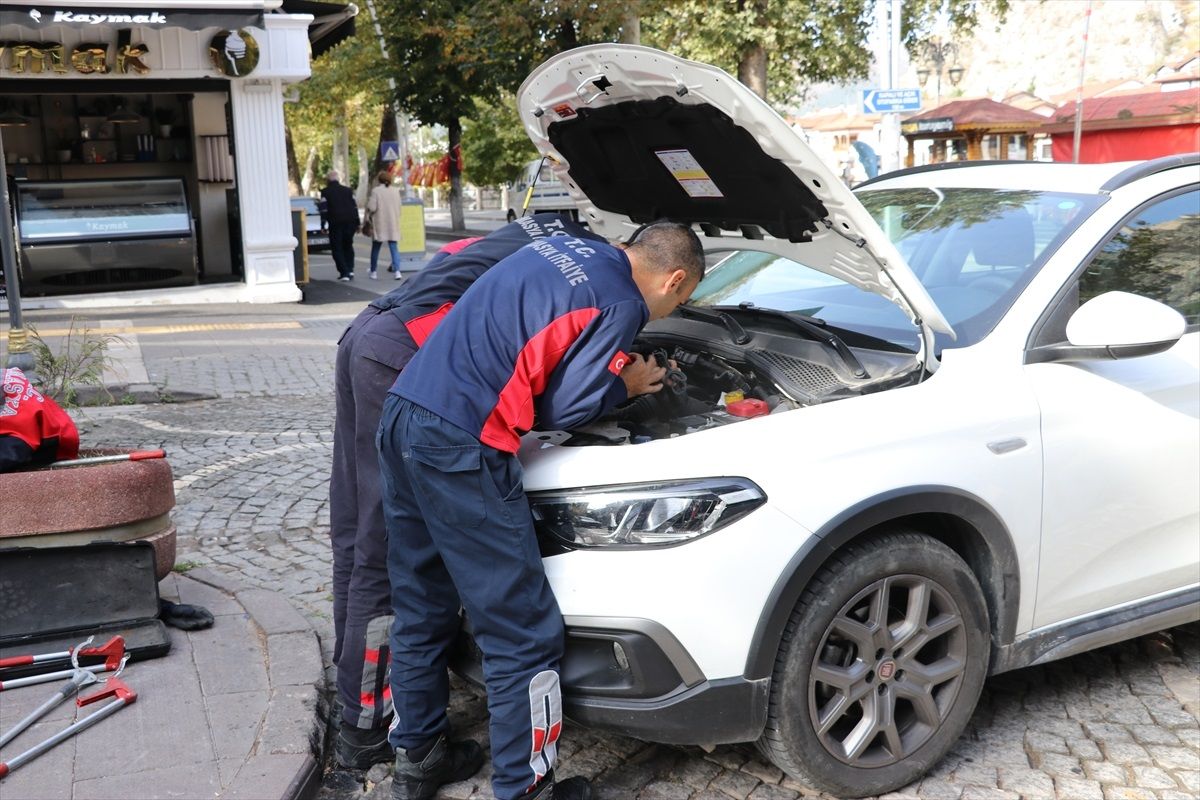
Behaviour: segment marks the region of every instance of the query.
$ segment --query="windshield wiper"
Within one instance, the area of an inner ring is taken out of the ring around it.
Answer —
[[[698,307],[682,304],[676,307],[676,312],[681,316],[702,320],[719,322],[726,328],[735,343],[740,345],[747,344],[752,338],[745,330],[738,321],[727,313],[717,310],[702,310]]]
[[[813,339],[825,344],[835,351],[855,378],[865,379],[870,377],[869,373],[841,338],[827,327],[824,321],[793,312],[788,312],[774,309],[757,307],[752,302],[744,302],[735,307],[723,307],[725,308],[783,320],[797,328]],[[714,313],[724,313],[720,307],[711,307]]]

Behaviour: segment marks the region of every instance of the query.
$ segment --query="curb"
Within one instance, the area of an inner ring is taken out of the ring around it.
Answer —
[[[436,227],[426,227],[425,232],[426,238],[442,241],[453,241],[458,239],[474,237],[482,237],[492,232],[491,230],[473,229],[467,229],[460,231],[454,231],[450,228]]]
[[[229,576],[206,567],[199,567],[178,575],[177,580],[192,580],[232,596],[259,630],[267,662],[267,674],[270,691],[265,716],[250,754],[221,796],[230,799],[260,800],[269,797],[279,797],[283,800],[311,800],[319,790],[325,726],[320,717],[324,679],[323,661],[316,631],[287,599],[272,591],[247,586]],[[285,787],[280,779],[289,775]]]

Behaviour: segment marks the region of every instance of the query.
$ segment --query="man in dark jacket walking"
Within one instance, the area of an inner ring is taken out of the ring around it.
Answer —
[[[386,565],[387,551],[375,440],[383,401],[396,378],[435,326],[471,285],[494,264],[534,241],[562,237],[601,240],[563,214],[542,213],[522,218],[462,247],[463,241],[448,245],[399,288],[372,302],[347,328],[338,343],[335,378],[336,407],[330,501],[335,636],[334,661],[337,667],[337,692],[341,705],[341,723],[334,745],[336,761],[344,768],[365,769],[378,762],[393,760],[394,752],[387,740],[387,726],[392,714],[386,671],[389,659],[388,639],[392,620],[391,594]]]
[[[396,750],[392,800],[431,800],[441,784],[464,780],[483,764],[478,743],[448,740],[446,660],[464,608],[483,655],[488,698],[494,795],[500,800],[589,800],[589,782],[577,777],[556,785],[553,771],[563,719],[558,670],[564,647],[563,621],[541,561],[516,455],[522,435],[537,423],[549,431],[585,424],[628,397],[661,390],[665,370],[630,352],[634,338],[647,321],[667,316],[693,292],[704,271],[703,251],[696,235],[685,225],[661,222],[649,225],[625,249],[577,237],[547,238],[526,246],[476,280],[401,373],[384,404],[378,438],[393,606],[391,689],[396,718],[389,737]]]
[[[354,278],[354,265],[353,238],[360,225],[357,206],[352,190],[339,182],[339,172],[331,171],[327,175],[327,186],[320,192],[326,203],[326,216],[328,223],[331,253],[341,281],[348,281]]]

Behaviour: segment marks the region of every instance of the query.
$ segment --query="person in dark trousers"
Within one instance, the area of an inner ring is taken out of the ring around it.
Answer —
[[[321,191],[321,196],[325,200],[332,257],[339,274],[338,281],[351,281],[354,276],[354,261],[353,238],[360,225],[357,206],[352,190],[339,182],[339,172],[331,171],[327,175],[327,185]]]
[[[629,397],[661,390],[664,369],[629,351],[645,322],[667,316],[691,294],[704,272],[703,250],[695,234],[687,226],[662,221],[645,227],[627,247],[620,248],[579,237],[543,238],[493,266],[470,287],[401,373],[384,404],[378,437],[393,605],[391,692],[396,716],[389,739],[396,748],[392,800],[430,800],[440,785],[466,779],[482,765],[483,752],[474,740],[449,741],[447,656],[465,610],[482,654],[489,706],[493,790],[497,800],[586,800],[593,794],[586,778],[573,778],[556,785],[553,772],[562,722],[558,667],[565,647],[562,617],[542,565],[516,454],[522,434],[532,428],[568,429],[587,423]]]
[[[394,758],[386,727],[392,715],[386,671],[389,660],[388,638],[392,621],[390,588],[386,565],[387,551],[375,440],[383,401],[395,380],[429,332],[478,277],[497,262],[531,242],[548,237],[597,238],[564,215],[543,212],[517,220],[481,238],[461,240],[446,246],[401,286],[368,305],[347,328],[338,342],[335,377],[336,406],[330,500],[335,639],[333,660],[337,668],[337,695],[341,705],[340,725],[334,747],[336,762],[344,768],[361,769]]]

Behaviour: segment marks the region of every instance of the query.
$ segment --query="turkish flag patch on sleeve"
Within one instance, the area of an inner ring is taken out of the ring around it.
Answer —
[[[629,362],[629,356],[623,352],[617,351],[613,358],[608,366],[609,371],[619,376],[622,370]]]

